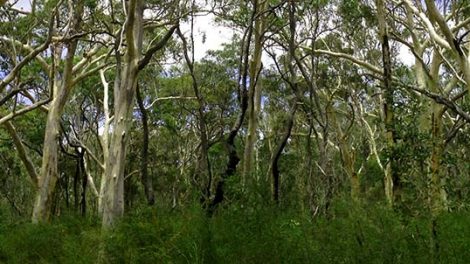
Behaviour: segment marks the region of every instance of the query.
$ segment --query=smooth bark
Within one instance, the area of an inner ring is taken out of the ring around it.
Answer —
[[[75,52],[77,48],[78,40],[76,38],[64,43],[64,49],[66,52],[64,68],[61,79],[55,76],[53,88],[53,98],[47,116],[41,172],[38,183],[38,190],[33,210],[32,219],[33,223],[49,221],[52,211],[53,194],[59,174],[58,167],[58,157],[60,134],[60,119],[66,103],[73,88],[73,74],[72,72],[74,64]],[[69,34],[77,33],[80,27],[83,8],[83,3],[74,6],[69,2],[69,16],[71,28]],[[57,47],[55,50],[55,59],[59,62],[62,49]]]
[[[246,185],[253,173],[254,153],[257,137],[258,121],[261,105],[261,99],[262,87],[259,80],[259,73],[262,67],[261,59],[264,39],[265,27],[265,15],[264,15],[267,3],[267,0],[256,0],[254,3],[254,13],[256,13],[257,18],[254,23],[254,47],[252,59],[250,63],[249,76],[250,81],[248,93],[248,102],[247,117],[248,123],[247,134],[245,144],[243,163],[243,175],[242,181],[244,185]]]

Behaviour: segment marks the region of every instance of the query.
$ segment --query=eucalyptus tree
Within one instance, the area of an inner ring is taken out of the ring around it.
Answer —
[[[44,143],[42,165],[39,182],[39,187],[33,212],[33,222],[48,221],[51,213],[52,199],[59,173],[58,168],[58,155],[60,136],[60,121],[65,106],[78,82],[96,73],[101,69],[105,67],[106,63],[102,62],[107,55],[103,51],[103,46],[102,42],[96,40],[99,30],[94,28],[95,14],[103,14],[101,9],[92,14],[91,10],[97,7],[83,2],[67,1],[67,3],[62,7],[65,13],[59,15],[56,23],[54,29],[57,35],[53,39],[53,44],[51,47],[52,64],[51,69],[51,78],[52,100],[48,110]],[[80,40],[86,42],[87,40],[90,45],[79,45]],[[80,57],[77,62],[76,58],[80,52]],[[59,67],[63,60],[63,68]],[[61,18],[63,14],[67,18]]]
[[[326,60],[317,54],[306,52],[302,47],[307,46],[314,49],[321,47],[328,49],[335,47],[347,49],[343,39],[336,36],[342,33],[332,25],[342,24],[332,18],[342,18],[334,13],[334,6],[322,1],[315,3],[289,3],[283,8],[284,12],[278,15],[277,33],[270,36],[270,42],[272,46],[278,48],[267,48],[268,53],[273,60],[276,68],[280,76],[289,83],[298,102],[306,125],[298,129],[306,130],[304,135],[306,140],[305,173],[307,173],[305,181],[301,176],[297,181],[303,181],[308,187],[308,202],[312,213],[327,210],[337,184],[337,176],[334,170],[334,150],[339,149],[345,172],[351,180],[353,198],[358,196],[358,181],[352,149],[347,139],[350,134],[351,124],[355,124],[354,118],[346,124],[348,131],[342,131],[341,125],[343,121],[339,119],[340,106],[344,100],[348,100],[348,94],[355,94],[346,90],[351,88],[346,86],[346,82],[341,82],[342,76],[349,74],[344,72],[347,68],[332,60]],[[283,52],[282,56],[277,55],[279,49]],[[316,149],[312,143],[312,137],[316,143]],[[318,160],[313,157],[316,153]],[[345,112],[349,112],[348,106]],[[336,138],[338,142],[332,142]]]
[[[31,11],[20,12],[18,20],[33,21],[38,18],[33,25],[34,30],[26,31],[22,41],[16,40],[14,36],[3,36],[4,41],[11,41],[16,52],[16,45],[21,50],[30,51],[19,63],[14,62],[15,66],[2,81],[2,87],[7,86],[14,79],[20,80],[21,73],[26,69],[26,65],[33,59],[37,59],[44,74],[38,74],[45,78],[48,83],[49,93],[49,98],[41,104],[34,101],[34,96],[26,90],[17,91],[34,103],[18,112],[24,112],[28,109],[34,109],[51,101],[50,107],[42,107],[48,113],[43,154],[43,166],[41,172],[36,176],[30,161],[18,140],[15,130],[11,124],[7,124],[8,130],[14,139],[30,175],[36,177],[37,198],[33,213],[33,222],[45,220],[49,217],[52,192],[50,186],[54,186],[57,179],[57,161],[59,125],[60,116],[74,82],[84,78],[89,74],[90,68],[84,66],[89,62],[90,58],[84,58],[74,67],[74,54],[77,48],[78,39],[84,35],[80,30],[82,14],[84,8],[83,4],[78,5],[75,10],[71,1],[67,2],[67,8],[63,9],[63,4],[61,0],[54,8],[54,3],[44,3],[34,1],[30,7]],[[35,33],[44,29],[47,33],[46,41],[36,48],[32,48],[30,43],[35,43]],[[44,25],[45,14],[53,9],[50,25]],[[64,22],[61,18],[64,14],[69,20],[66,29]],[[50,47],[50,54],[40,54]],[[62,69],[59,63],[62,59],[66,62]],[[49,56],[50,65],[42,55]],[[17,24],[16,30],[21,30],[20,26],[26,25]],[[61,58],[63,49],[66,53],[65,58]],[[19,55],[13,53],[12,58],[17,59]],[[19,114],[14,112],[8,116],[12,117]],[[8,95],[4,98],[12,97]]]
[[[434,1],[426,1],[422,3],[413,3],[409,1],[404,1],[404,20],[400,20],[409,31],[411,42],[397,36],[397,40],[408,46],[415,58],[414,72],[417,86],[412,89],[432,99],[428,106],[428,117],[423,123],[422,129],[431,132],[431,153],[428,158],[429,196],[431,211],[435,214],[447,209],[446,177],[442,167],[446,139],[445,124],[447,123],[454,127],[456,121],[452,116],[465,118],[466,113],[460,110],[456,102],[467,95],[469,87],[470,75],[468,63],[468,56],[465,41],[467,35],[469,19],[463,9],[468,7],[468,3],[456,1],[448,2],[439,2],[439,9]],[[447,113],[449,109],[453,111],[452,115]],[[428,55],[430,62],[425,62]],[[423,26],[418,29],[417,25]]]
[[[130,122],[131,104],[133,101],[137,83],[137,76],[142,48],[143,32],[143,20],[144,2],[139,0],[124,2],[122,8],[124,15],[124,22],[115,40],[114,53],[116,61],[116,70],[114,86],[114,111],[113,120],[107,125],[112,126],[112,131],[104,131],[106,145],[103,147],[106,151],[107,155],[104,161],[104,171],[101,182],[100,191],[101,196],[102,224],[103,228],[110,228],[114,223],[124,212],[124,172],[125,164],[128,127]],[[110,103],[105,100],[104,104]],[[108,122],[111,117],[107,116]],[[107,86],[106,80],[104,83]]]
[[[384,179],[385,195],[388,203],[392,205],[394,200],[394,195],[397,195],[398,189],[400,182],[396,169],[396,163],[394,155],[394,146],[396,141],[395,122],[393,107],[394,109],[394,99],[392,83],[392,70],[391,51],[389,41],[389,37],[386,13],[387,11],[385,4],[383,0],[376,0],[377,17],[379,32],[379,38],[381,43],[382,49],[383,76],[384,94],[385,99],[383,105],[383,111],[385,130],[385,136],[387,143],[387,150],[389,154],[388,162],[386,164]]]
[[[237,152],[235,140],[240,131],[244,121],[248,106],[249,64],[250,66],[251,40],[253,36],[255,18],[256,14],[256,10],[251,10],[251,12],[244,13],[249,5],[241,5],[241,10],[232,7],[237,3],[229,0],[227,5],[231,8],[230,12],[220,14],[222,17],[227,19],[234,26],[242,26],[243,37],[240,42],[240,49],[238,52],[239,57],[238,62],[238,67],[236,77],[238,85],[237,90],[237,97],[240,109],[232,126],[226,136],[224,144],[227,154],[227,158],[226,167],[224,171],[216,181],[214,194],[209,204],[209,212],[213,212],[220,203],[224,200],[225,192],[225,183],[227,179],[235,174],[238,164],[241,160]],[[222,12],[227,7],[223,4]],[[245,20],[247,13],[248,15],[248,21]]]
[[[58,63],[62,60],[62,55],[65,51],[64,67],[60,75],[58,69],[54,69],[54,74],[52,78],[52,101],[48,112],[46,130],[44,144],[42,165],[38,187],[38,191],[32,217],[33,222],[47,221],[50,216],[52,204],[52,198],[56,182],[58,178],[58,158],[60,125],[59,125],[62,112],[69,96],[74,86],[74,59],[78,44],[78,38],[74,35],[80,33],[83,13],[85,5],[81,4],[76,5],[70,0],[67,4],[67,19],[70,23],[68,29],[60,28],[60,24],[56,25],[55,31],[63,34],[60,38],[67,39],[62,43],[55,43],[52,48],[54,60]]]
[[[0,2],[0,116],[2,151],[13,146],[17,153],[2,156],[2,164],[14,163],[1,180],[9,187],[15,181],[9,178],[16,173],[24,174],[36,193],[33,215],[33,222],[48,221],[51,215],[74,204],[84,213],[96,207],[104,228],[112,227],[127,206],[132,206],[139,188],[136,176],[140,172],[144,195],[149,205],[158,198],[177,206],[197,196],[211,213],[225,198],[227,180],[235,174],[233,189],[249,198],[261,196],[308,206],[311,214],[326,213],[335,196],[344,189],[357,202],[380,192],[380,197],[399,208],[410,208],[409,200],[426,201],[434,217],[447,209],[463,193],[456,187],[465,184],[464,176],[467,171],[468,148],[465,143],[469,120],[468,93],[470,77],[468,33],[470,24],[467,1],[354,0],[314,1],[223,0],[210,2],[204,1],[75,1],[37,1],[27,10],[19,10],[8,2]],[[194,24],[198,17],[209,15],[236,32],[231,42],[200,60],[196,59],[198,41]],[[2,195],[18,213],[26,213],[26,205],[15,192],[2,188]],[[408,49],[415,62],[403,59]],[[188,35],[184,23],[191,27]],[[28,130],[28,122],[36,125]]]
[[[254,0],[252,2],[254,19],[253,32],[253,41],[254,45],[253,52],[249,67],[248,107],[247,112],[248,124],[243,161],[243,165],[242,180],[244,184],[249,183],[249,179],[253,176],[254,151],[258,132],[258,120],[261,109],[261,100],[262,88],[259,79],[262,68],[262,63],[261,61],[266,31],[268,26],[270,13],[267,9],[268,7],[268,1],[264,0]]]
[[[114,109],[112,124],[112,131],[105,131],[105,133],[110,132],[109,139],[106,146],[108,155],[104,165],[104,172],[101,189],[102,201],[103,219],[102,223],[104,228],[112,227],[117,219],[123,215],[124,211],[124,179],[126,156],[126,145],[128,141],[132,109],[137,83],[137,77],[139,72],[148,65],[154,53],[163,48],[177,27],[175,26],[168,30],[162,38],[150,45],[142,57],[143,50],[144,22],[151,24],[158,23],[158,19],[154,17],[144,20],[144,10],[147,8],[155,8],[152,5],[146,6],[142,0],[132,0],[125,3],[123,7],[125,18],[119,37],[115,39],[114,53],[116,61],[116,70],[114,86]],[[166,9],[167,18],[171,23],[175,24],[179,18],[179,6],[173,5],[173,8]]]
[[[162,36],[151,41],[146,51],[142,50],[144,22],[147,29],[158,28],[159,18],[143,19],[144,5],[141,1],[125,2],[121,9],[117,8],[119,4],[112,1],[88,2],[70,0],[59,2],[50,24],[46,42],[36,48],[7,39],[29,53],[2,81],[2,86],[7,86],[27,63],[34,58],[38,59],[39,65],[44,68],[50,89],[51,104],[45,110],[48,114],[46,125],[41,171],[38,176],[38,189],[33,214],[33,222],[46,221],[50,218],[55,186],[59,175],[58,162],[60,140],[60,122],[65,106],[69,101],[73,90],[79,82],[100,71],[103,81],[107,84],[103,71],[109,71],[109,65],[115,64],[115,72],[114,117],[112,117],[108,107],[109,96],[104,99],[106,118],[102,163],[95,157],[106,177],[102,177],[99,196],[100,206],[104,208],[103,225],[108,227],[116,216],[122,215],[123,183],[123,173],[124,163],[116,160],[124,161],[126,140],[125,134],[128,127],[135,88],[137,73],[151,61],[152,55],[163,47],[173,33],[175,26]],[[51,9],[49,1],[44,8],[42,1],[34,1],[31,8],[37,12],[46,12]],[[173,15],[171,19],[159,12],[155,5],[150,4],[146,7],[154,11],[153,15],[160,15],[174,24],[177,20],[177,15]],[[48,47],[50,43],[50,50],[47,60],[38,55]],[[28,159],[22,158],[27,168],[31,167]],[[168,13],[178,9],[178,5],[173,5],[173,9],[167,9]],[[115,63],[108,59],[113,53],[116,59]],[[112,134],[108,141],[108,134],[112,126]],[[39,106],[35,103],[25,109]],[[34,170],[27,169],[32,176]],[[84,149],[90,152],[83,143]],[[168,8],[172,3],[166,3]],[[122,28],[114,26],[121,24]],[[13,128],[8,129],[13,134]],[[20,150],[22,145],[17,144]]]
[[[378,15],[379,22],[379,30],[383,47],[383,64],[384,70],[376,66],[378,62],[362,56],[356,52],[352,55],[340,50],[333,51],[315,48],[306,48],[312,53],[350,61],[367,71],[376,78],[385,80],[385,98],[388,114],[384,117],[389,149],[393,149],[394,139],[393,117],[390,113],[400,93],[396,88],[392,95],[390,88],[392,84],[427,97],[432,100],[422,99],[428,110],[428,115],[422,117],[422,124],[421,129],[431,134],[431,141],[426,143],[430,144],[431,151],[427,160],[429,183],[429,199],[431,208],[434,213],[442,212],[447,207],[445,187],[445,178],[441,167],[444,148],[445,137],[443,121],[455,127],[455,116],[466,120],[467,113],[455,102],[464,97],[468,89],[466,80],[468,73],[465,59],[467,55],[462,45],[466,35],[462,32],[468,23],[462,8],[465,7],[465,3],[455,2],[447,6],[442,2],[440,11],[434,1],[417,2],[405,1],[401,3],[394,1],[379,1],[374,8]],[[410,84],[409,80],[397,74],[390,74],[391,68],[396,66],[390,66],[390,59],[385,42],[386,38],[393,39],[395,47],[400,43],[408,47],[415,58],[415,63],[413,67],[413,75],[418,85]],[[392,163],[395,157],[389,157],[390,167],[384,168],[386,175],[387,198],[390,202],[393,188],[391,183],[398,184],[397,176],[389,177],[395,173]],[[411,42],[400,34],[410,35]],[[449,110],[453,111],[451,115],[445,113]],[[448,15],[444,10],[452,10]],[[388,155],[396,155],[393,150]],[[452,34],[461,34],[459,38]],[[387,25],[390,33],[386,34]],[[394,13],[390,10],[399,10]]]
[[[2,25],[0,29],[0,51],[2,79],[0,81],[0,93],[2,97],[0,101],[0,122],[5,128],[11,137],[20,159],[25,167],[34,188],[38,186],[39,177],[36,168],[36,164],[22,140],[22,136],[15,127],[14,120],[19,116],[39,108],[44,111],[48,111],[45,105],[51,101],[48,80],[50,70],[45,58],[47,49],[53,39],[53,23],[58,11],[56,6],[52,3],[40,10],[33,7],[30,11],[19,10],[7,2],[0,10]]]

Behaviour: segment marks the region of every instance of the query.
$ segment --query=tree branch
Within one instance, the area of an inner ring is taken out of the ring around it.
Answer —
[[[179,25],[178,23],[170,28],[160,41],[159,41],[147,51],[143,58],[139,61],[138,65],[138,69],[139,71],[143,69],[150,61],[152,57],[155,53],[163,48],[170,39],[172,35],[176,29]]]
[[[14,118],[15,117],[33,110],[46,104],[52,100],[50,99],[51,98],[40,101],[21,109],[18,111],[13,112],[5,116],[0,119],[0,125]]]
[[[33,163],[29,157],[23,144],[15,128],[11,122],[7,120],[4,124],[4,125],[7,131],[10,135],[14,143],[20,159],[24,165],[29,175],[32,182],[37,189],[38,186],[38,181],[39,177],[35,169],[35,167]]]

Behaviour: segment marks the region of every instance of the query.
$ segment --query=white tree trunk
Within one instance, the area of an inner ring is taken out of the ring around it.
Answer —
[[[140,54],[142,45],[142,30],[143,2],[140,0],[130,0],[127,6],[128,13],[125,28],[125,34],[127,49],[124,59],[124,63],[122,71],[118,77],[120,81],[115,83],[114,92],[115,96],[113,129],[110,136],[108,158],[105,162],[104,184],[102,188],[102,201],[103,213],[102,224],[103,228],[109,228],[113,226],[117,219],[123,215],[124,211],[124,181],[126,148],[133,101],[136,89]]]
[[[73,79],[72,73],[74,56],[77,44],[77,41],[73,41],[65,45],[67,52],[62,81],[54,80],[53,91],[53,99],[48,112],[46,124],[44,144],[43,151],[42,166],[38,183],[38,191],[36,196],[36,200],[34,205],[32,219],[33,223],[48,221],[51,215],[53,194],[58,177],[58,161],[60,133],[60,120],[66,103],[73,87],[72,85]],[[62,49],[58,49],[57,54],[61,54]]]

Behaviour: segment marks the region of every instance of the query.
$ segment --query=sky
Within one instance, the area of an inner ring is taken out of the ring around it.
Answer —
[[[208,50],[217,50],[222,48],[222,44],[231,42],[232,37],[235,33],[233,29],[225,27],[218,25],[214,22],[214,17],[213,13],[208,15],[195,17],[194,24],[194,30],[195,60],[199,60],[203,58]],[[181,26],[182,31],[185,35],[190,33],[190,24],[186,24]],[[205,38],[205,42],[203,44],[203,38]]]

